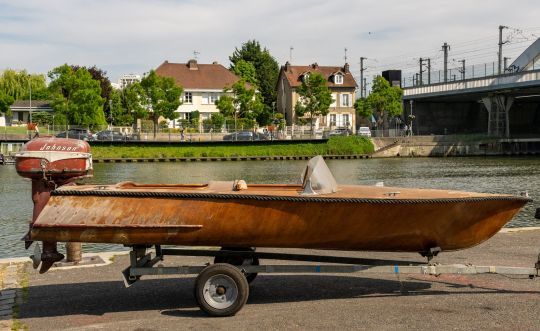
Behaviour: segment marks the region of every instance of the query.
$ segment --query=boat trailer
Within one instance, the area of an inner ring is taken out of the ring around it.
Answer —
[[[156,275],[187,275],[194,274],[198,275],[195,282],[195,298],[200,308],[209,315],[218,317],[231,316],[240,311],[247,301],[249,294],[249,285],[259,273],[319,273],[400,274],[440,275],[445,274],[489,274],[522,275],[533,279],[540,276],[540,254],[534,267],[480,266],[468,264],[456,264],[446,265],[430,262],[432,256],[428,256],[428,263],[406,261],[315,255],[257,252],[253,249],[240,248],[204,249],[174,248],[163,248],[159,245],[155,245],[155,251],[152,255],[151,246],[133,246],[130,255],[130,265],[122,272],[126,288],[131,286],[143,276]],[[164,266],[158,263],[164,260],[164,256],[201,256],[214,257],[214,264],[208,264],[197,266]],[[274,265],[259,265],[259,259],[328,263],[332,264]]]

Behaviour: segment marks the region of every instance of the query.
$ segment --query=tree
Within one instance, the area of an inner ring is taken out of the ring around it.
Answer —
[[[99,82],[93,79],[91,75],[85,68],[80,68],[74,71],[67,63],[50,71],[48,75],[51,80],[49,87],[53,99],[51,106],[59,115],[64,116],[68,123],[70,124],[94,127],[107,124],[105,118],[103,111],[103,98],[100,96],[101,90]]]
[[[110,94],[109,122],[116,126],[131,126],[133,123],[133,118],[132,113],[125,105],[124,99],[125,97],[125,89],[121,90],[112,90]]]
[[[111,111],[109,108],[109,100],[111,99],[111,95],[113,90],[111,83],[109,79],[106,75],[107,72],[95,66],[89,68],[73,65],[70,67],[75,71],[81,68],[85,69],[91,74],[92,78],[100,83],[101,92],[100,94],[103,99],[103,109],[106,114],[109,114],[109,118],[111,115]]]
[[[248,83],[254,86],[258,86],[257,72],[252,62],[248,62],[242,59],[241,59],[236,62],[236,63],[232,69],[235,74],[246,81]]]
[[[44,74],[28,74],[27,70],[17,71],[7,68],[0,76],[0,91],[1,91],[10,96],[15,100],[28,100],[30,97],[30,87],[32,94],[32,100],[45,100],[49,99],[49,93],[47,88]]]
[[[220,130],[223,126],[225,122],[225,117],[220,113],[213,113],[211,116],[211,123],[214,129],[218,129]]]
[[[0,113],[8,113],[10,109],[10,107],[14,102],[14,98],[11,96],[6,94],[4,91],[0,90]]]
[[[372,116],[373,113],[366,99],[367,98],[360,98],[355,101],[354,107],[357,115],[363,118],[367,118],[371,116]]]
[[[366,118],[374,114],[377,116],[377,122],[383,124],[384,129],[387,129],[388,125],[388,116],[394,117],[399,115],[403,112],[402,103],[402,97],[403,93],[400,87],[394,86],[390,86],[389,82],[381,76],[376,76],[373,81],[373,87],[369,96],[361,101],[360,100],[355,103],[355,108],[358,115]]]
[[[225,88],[223,92],[226,93],[216,102],[216,106],[224,116],[229,118],[236,116],[239,118],[244,118],[252,120],[256,119],[260,113],[264,110],[264,104],[262,103],[261,96],[252,86],[247,85],[245,81],[241,79],[230,88]],[[232,93],[232,96],[227,94]]]
[[[149,74],[143,77],[140,83],[141,88],[144,93],[140,98],[141,103],[148,113],[148,116],[152,119],[154,126],[154,138],[156,137],[159,118],[163,117],[170,120],[176,119],[179,115],[176,111],[181,104],[180,97],[183,91],[182,87],[177,86],[173,78],[167,77],[162,77],[156,74],[154,70],[151,70]]]
[[[279,73],[279,67],[277,62],[270,54],[267,48],[262,49],[258,41],[254,40],[246,41],[239,50],[237,47],[229,59],[231,63],[230,69],[234,72],[239,74],[243,78],[250,83],[250,76],[246,77],[242,75],[242,73],[246,74],[246,67],[245,62],[251,63],[255,70],[257,83],[252,83],[257,86],[262,96],[263,103],[268,106],[267,108],[271,109],[273,103],[276,102],[276,86]]]
[[[304,116],[308,113],[310,120],[311,131],[313,132],[313,118],[317,116],[326,116],[329,112],[329,108],[333,101],[331,92],[326,85],[326,79],[320,73],[314,72],[304,76],[302,83],[296,90],[300,98],[295,107],[295,114],[300,117]]]
[[[50,113],[52,112],[44,111],[38,111],[33,113],[32,120],[33,122],[38,124],[40,126],[50,125],[53,124],[53,114]]]

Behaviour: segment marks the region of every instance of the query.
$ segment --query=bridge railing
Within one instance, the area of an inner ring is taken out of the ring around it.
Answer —
[[[473,78],[465,80],[434,84],[411,87],[408,87],[403,89],[405,97],[417,95],[439,93],[459,91],[463,91],[471,89],[486,88],[492,88],[495,90],[501,87],[505,87],[512,84],[517,84],[536,81],[540,81],[540,69],[537,70],[527,71],[483,78]]]

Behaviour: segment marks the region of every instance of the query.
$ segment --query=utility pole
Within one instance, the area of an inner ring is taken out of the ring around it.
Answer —
[[[419,61],[419,82],[418,80],[419,85],[423,85],[423,74],[422,76],[423,70],[423,61],[426,59],[420,58]]]
[[[293,46],[290,46],[290,47],[289,53],[290,52],[289,56],[290,54],[289,59],[289,63],[292,63],[292,53],[294,49]]]
[[[449,45],[445,42],[442,47],[444,54],[444,82],[447,82],[447,75],[448,57],[448,52],[450,48],[450,45]]]
[[[505,26],[500,25],[499,28],[499,41],[498,46],[499,44],[498,61],[498,72],[499,76],[501,74],[502,58],[502,46],[507,42],[503,42],[502,40],[502,36],[503,30],[504,29],[509,27]]]
[[[364,57],[360,57],[360,97],[363,98],[364,98],[364,90],[365,86],[363,74],[365,69],[364,66],[364,60],[368,59]]]
[[[427,61],[427,67],[428,81],[428,85],[432,84],[431,83],[431,65],[430,58],[428,58]]]
[[[462,75],[462,80],[465,80],[465,68],[466,64],[465,66],[466,60],[464,59],[457,61],[459,62],[463,65],[462,66],[460,71]]]
[[[509,57],[504,57],[504,71],[502,72],[506,72],[508,68],[507,61],[511,58]]]
[[[363,83],[364,92],[364,96],[368,97],[367,96],[367,78],[364,78]]]

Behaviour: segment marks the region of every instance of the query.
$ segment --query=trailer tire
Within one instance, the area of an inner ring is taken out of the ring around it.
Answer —
[[[195,297],[198,304],[201,309],[210,316],[219,317],[233,316],[240,311],[247,301],[249,294],[249,285],[245,276],[239,269],[229,264],[221,263],[210,265],[202,270],[196,279],[195,286]]]
[[[214,260],[214,264],[221,263],[225,263],[233,265],[239,267],[239,268],[244,265],[253,266],[260,266],[258,257],[249,258],[245,258],[237,256],[216,256]],[[255,248],[238,248],[222,247],[220,251],[255,251]],[[245,276],[249,284],[253,282],[257,276],[257,273],[244,273]]]

